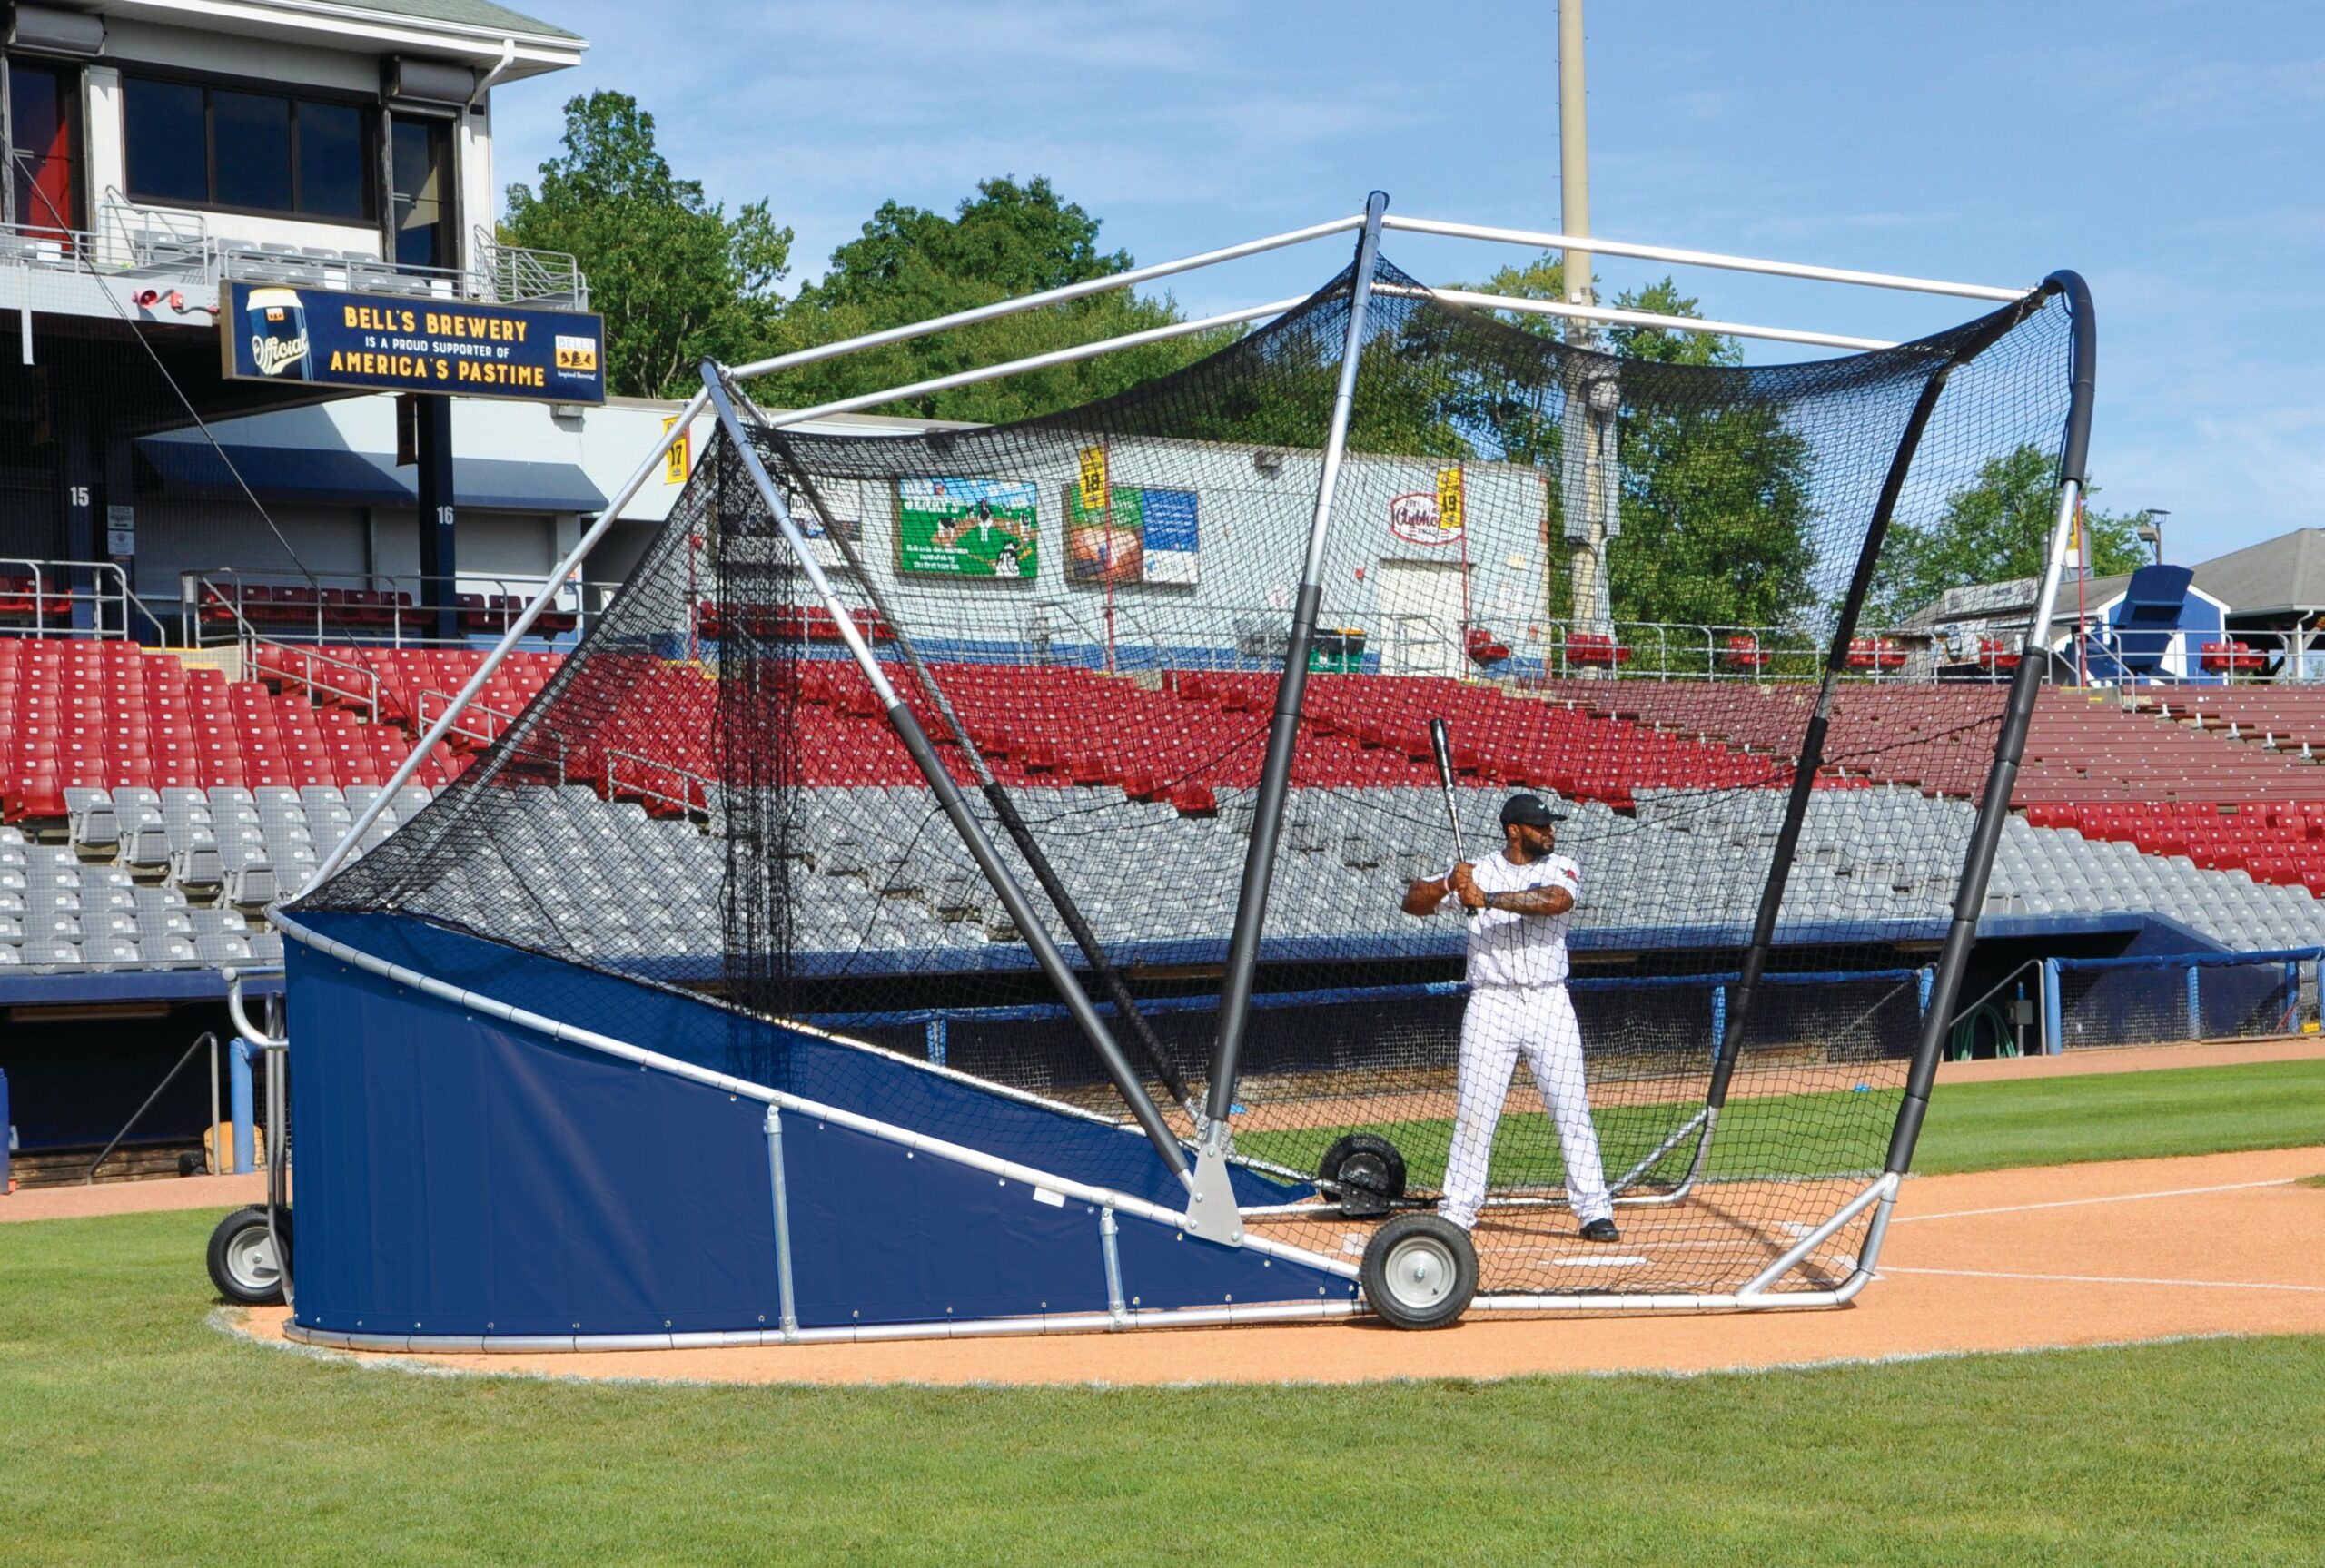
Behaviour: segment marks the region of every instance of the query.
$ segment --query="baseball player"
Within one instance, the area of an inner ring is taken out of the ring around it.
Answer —
[[[1468,1229],[1474,1227],[1487,1184],[1489,1156],[1518,1058],[1522,1052],[1559,1138],[1570,1204],[1585,1239],[1602,1243],[1618,1240],[1587,1095],[1581,1035],[1568,990],[1567,926],[1580,884],[1576,862],[1555,853],[1555,823],[1565,819],[1537,794],[1512,794],[1499,813],[1506,841],[1500,854],[1455,865],[1441,878],[1411,882],[1401,906],[1408,914],[1430,916],[1450,897],[1472,913],[1468,929],[1467,974],[1471,988],[1460,1039],[1455,1122],[1440,1214]]]

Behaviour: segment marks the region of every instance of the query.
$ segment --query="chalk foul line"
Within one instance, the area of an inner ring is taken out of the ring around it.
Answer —
[[[2048,1201],[1975,1209],[1899,1216],[1892,1220],[1893,1225],[1922,1221],[1978,1217],[2063,1208],[2199,1195],[2293,1185],[2300,1178],[2286,1178],[2195,1188]]]
[[[2029,1281],[2275,1291],[2325,1294],[2325,1286],[2282,1283],[2200,1280],[2130,1277],[2098,1277],[2059,1274],[1905,1267],[1884,1265],[1876,1271],[1876,1277],[1895,1274],[2022,1280]]]

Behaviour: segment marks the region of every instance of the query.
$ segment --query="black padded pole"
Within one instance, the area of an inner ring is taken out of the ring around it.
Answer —
[[[1222,984],[1217,1036],[1211,1063],[1206,1115],[1212,1128],[1225,1128],[1233,1101],[1278,842],[1320,604],[1322,548],[1350,418],[1386,196],[1376,191],[1369,198],[1352,276],[1349,323],[1309,545],[1273,711]]]
[[[1974,358],[2037,309],[2052,289],[2048,282],[2023,301],[1985,317],[1982,330],[1965,336],[1931,375],[1908,418],[1878,497],[1828,647],[1816,705],[1807,722],[1770,866],[1707,1092],[1707,1104],[1716,1109],[1723,1107],[1768,955],[1829,727],[1831,706],[1877,565],[1880,550],[1924,432],[1954,369]]]
[[[1902,1176],[1909,1169],[1976,931],[2047,661],[2047,637],[2051,606],[2046,595],[2034,607],[1961,879],[1885,1163],[1887,1171]],[[2037,299],[2063,293],[2071,312],[2072,358],[2070,406],[2062,442],[2059,480],[2059,518],[2052,541],[2053,556],[2062,548],[2063,528],[2087,487],[2087,452],[2095,388],[2095,315],[2088,287],[2077,273],[2063,271],[2048,276]]]
[[[1192,1108],[1192,1095],[1092,927],[1017,809],[1014,798],[992,773],[947,695],[933,677],[902,619],[892,612],[875,573],[867,569],[843,530],[826,528],[826,537],[838,547],[919,684],[963,751],[997,818],[1129,1030],[1153,1073],[1176,1104]],[[779,432],[766,429],[791,478],[820,516],[831,516],[813,481]]]
[[[1877,563],[1880,548],[1916,450],[1952,370],[1952,360],[1933,372],[1912,410],[1885,479],[1829,643],[1816,705],[1806,725],[1794,774],[1763,891],[1707,1093],[1707,1105],[1722,1109],[1771,947],[1789,874],[1824,753],[1833,702]]]
[[[1168,1169],[1187,1182],[1192,1177],[1185,1152],[1025,896],[981,826],[909,707],[886,679],[796,528],[757,449],[744,431],[717,366],[707,360],[702,367],[703,383],[721,425],[803,570],[881,701],[890,725],[901,739],[963,843],[1025,942],[1039,966]]]

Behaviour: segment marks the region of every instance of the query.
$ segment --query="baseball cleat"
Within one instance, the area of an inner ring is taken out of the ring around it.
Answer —
[[[1596,1243],[1612,1243],[1620,1239],[1618,1230],[1610,1218],[1603,1218],[1592,1220],[1582,1226],[1578,1233],[1580,1238]]]

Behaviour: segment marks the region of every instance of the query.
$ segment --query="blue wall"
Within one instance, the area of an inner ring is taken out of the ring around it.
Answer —
[[[333,1333],[506,1336],[756,1331],[780,1324],[766,1103],[506,1025],[292,943],[288,948],[297,1226],[297,1319]],[[782,1137],[799,1320],[807,1327],[1104,1309],[1107,1293],[1098,1215],[1091,1205],[788,1112]],[[1127,1186],[1175,1208],[1182,1190],[1141,1137],[1017,1102],[882,1058],[770,1026],[757,1026],[784,1086],[826,1100],[869,1099],[859,1109],[1102,1185]],[[691,1060],[726,1050],[732,1021],[719,1010],[393,917],[341,915],[313,922],[352,946],[444,961],[425,971]],[[1126,1291],[1147,1307],[1350,1297],[1352,1282],[1324,1272],[1183,1238],[1173,1226],[1122,1216]],[[1301,1193],[1239,1173],[1249,1202]],[[660,1031],[615,1031],[658,1017]]]

